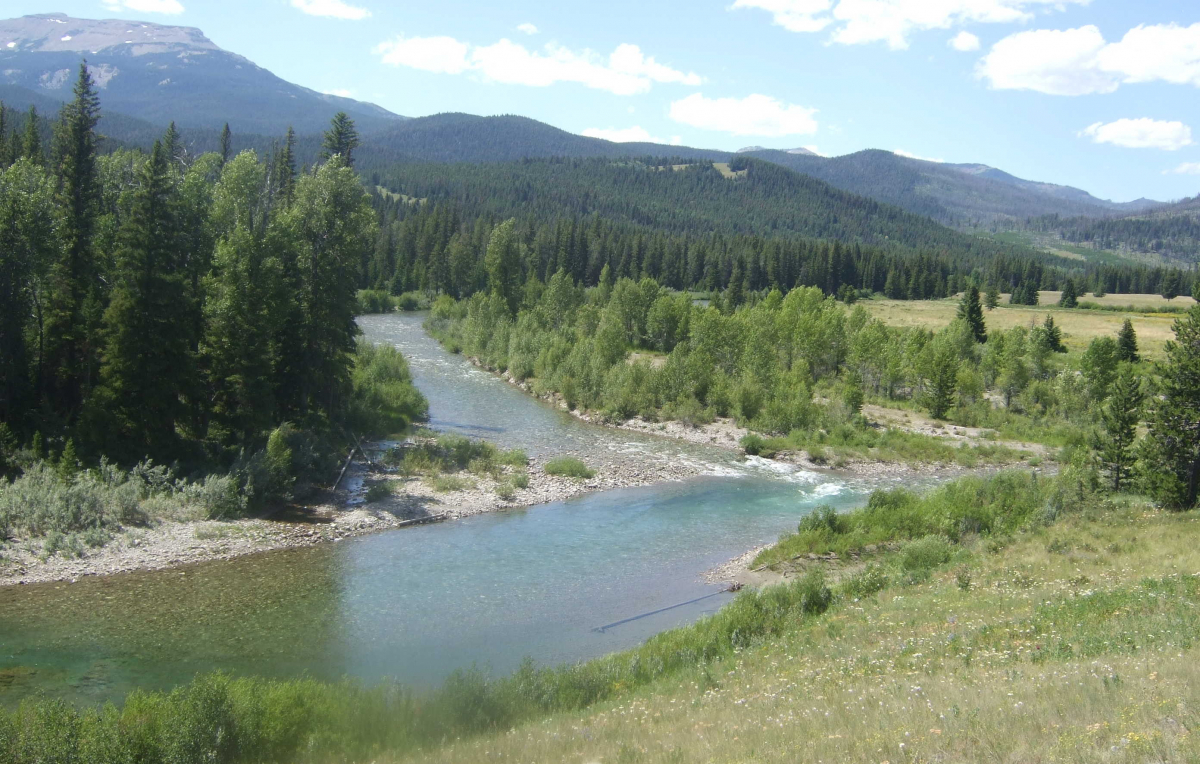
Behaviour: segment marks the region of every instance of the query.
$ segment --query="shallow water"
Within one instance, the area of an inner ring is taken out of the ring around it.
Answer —
[[[117,699],[134,687],[165,688],[212,669],[271,676],[393,678],[418,686],[434,685],[455,669],[477,665],[498,673],[510,671],[527,656],[544,665],[584,659],[637,645],[649,636],[714,611],[732,596],[700,580],[702,572],[787,530],[819,503],[845,507],[861,502],[866,486],[699,446],[591,426],[544,405],[443,350],[420,329],[420,316],[365,317],[361,322],[369,340],[397,345],[408,355],[416,382],[430,400],[432,424],[540,455],[574,452],[599,463],[626,455],[648,460],[689,460],[710,474],[686,481],[596,494],[538,507],[389,532],[311,548],[272,552],[177,570],[0,589],[0,704],[10,705],[36,691],[81,702]]]

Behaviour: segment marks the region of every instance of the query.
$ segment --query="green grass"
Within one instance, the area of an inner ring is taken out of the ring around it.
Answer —
[[[365,495],[365,501],[368,503],[374,503],[392,497],[399,485],[398,481],[381,481],[370,486]]]
[[[552,459],[546,463],[544,470],[547,475],[569,477],[579,479],[590,479],[596,474],[583,462],[577,458],[564,456]]]
[[[454,475],[437,475],[429,478],[429,484],[436,493],[450,493],[468,490],[475,487],[475,482],[471,479]]]

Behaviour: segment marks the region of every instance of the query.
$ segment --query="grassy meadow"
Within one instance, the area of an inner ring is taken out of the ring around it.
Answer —
[[[970,539],[924,583],[889,582],[878,594],[849,598],[822,617],[796,621],[795,628],[711,663],[618,695],[582,712],[565,713],[399,761],[644,762],[905,762],[914,761],[1105,762],[1195,761],[1200,755],[1200,743],[1191,731],[1200,723],[1200,651],[1194,639],[1200,622],[1200,527],[1194,514],[1167,514],[1150,510],[1135,500],[1121,499],[1014,536]],[[847,564],[841,574],[849,581],[855,568]]]
[[[1083,351],[1095,337],[1105,336],[1116,337],[1126,317],[1131,319],[1137,333],[1140,348],[1145,356],[1152,359],[1161,358],[1165,342],[1173,338],[1172,326],[1179,315],[1162,310],[1184,311],[1196,303],[1191,297],[1178,297],[1168,302],[1158,295],[1107,295],[1100,299],[1089,294],[1080,298],[1080,303],[1094,303],[1103,306],[1103,310],[1075,309],[1066,310],[1057,307],[1061,292],[1044,291],[1040,293],[1040,306],[1016,306],[1007,304],[1008,295],[1002,295],[1001,303],[995,310],[985,311],[984,317],[988,328],[1007,329],[1041,323],[1049,313],[1064,333],[1064,344],[1072,351]],[[861,303],[875,317],[893,326],[919,326],[935,330],[943,329],[955,318],[960,299],[918,301],[872,300]]]

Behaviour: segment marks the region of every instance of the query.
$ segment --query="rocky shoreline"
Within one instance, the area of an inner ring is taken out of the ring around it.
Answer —
[[[225,521],[161,521],[146,527],[126,528],[103,547],[86,551],[82,557],[72,558],[57,554],[43,559],[40,542],[18,540],[0,549],[0,586],[76,580],[85,577],[137,571],[152,571],[282,549],[310,546],[418,524],[457,519],[495,511],[511,510],[561,501],[593,492],[650,485],[695,476],[699,470],[686,464],[638,464],[615,462],[600,465],[595,476],[587,480],[546,475],[543,461],[537,459],[528,466],[529,485],[505,499],[495,492],[500,482],[489,476],[469,476],[473,487],[440,494],[423,478],[401,478],[391,472],[361,466],[356,477],[362,486],[356,491],[326,492],[317,503],[286,508],[272,518]],[[371,486],[383,482],[398,483],[392,494],[367,504],[362,497]]]

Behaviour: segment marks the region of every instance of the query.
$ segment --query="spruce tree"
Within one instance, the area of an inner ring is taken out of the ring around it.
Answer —
[[[1158,394],[1151,398],[1151,409],[1147,418],[1148,433],[1146,440],[1144,481],[1151,496],[1163,506],[1171,509],[1186,510],[1195,507],[1200,486],[1200,306],[1193,306],[1185,317],[1175,322],[1174,328],[1176,339],[1166,344],[1166,360],[1157,364]]]
[[[324,134],[322,160],[328,160],[334,156],[340,156],[347,167],[353,167],[353,152],[361,143],[353,120],[344,112],[338,112],[331,121],[331,128]]]
[[[35,106],[31,106],[27,115],[25,129],[22,144],[22,155],[39,166],[45,166],[45,159],[39,125],[39,117]]]
[[[1062,332],[1060,328],[1056,326],[1052,316],[1048,314],[1045,319],[1042,328],[1045,334],[1047,346],[1052,352],[1059,353],[1066,353],[1067,350],[1062,340]]]
[[[980,298],[980,294],[978,288],[972,284],[967,287],[958,308],[957,316],[965,321],[970,328],[977,343],[986,343],[987,335]]]
[[[278,195],[284,207],[289,207],[293,201],[296,178],[295,148],[296,138],[293,128],[289,126],[282,149],[278,155],[273,174],[275,178]]]
[[[0,101],[0,171],[11,165],[15,158],[10,155],[10,149],[8,135],[8,109],[2,101]]]
[[[226,122],[222,130],[220,137],[219,151],[221,155],[222,164],[227,163],[231,157],[232,151],[230,125]]]
[[[985,308],[990,311],[995,309],[999,306],[1000,295],[999,291],[995,285],[991,285],[987,290],[984,301]]]
[[[1179,271],[1172,269],[1164,276],[1161,294],[1163,298],[1169,301],[1179,296],[1182,288],[1181,279]]]
[[[1073,280],[1067,279],[1063,287],[1063,290],[1059,302],[1059,307],[1073,309],[1078,307],[1078,298],[1075,286]]]
[[[1137,336],[1131,320],[1132,319],[1126,318],[1118,335],[1117,348],[1117,357],[1120,362],[1131,363],[1137,363],[1140,359],[1138,348]]]
[[[1095,437],[1093,444],[1102,468],[1112,482],[1112,490],[1119,493],[1123,483],[1130,475],[1136,459],[1134,447],[1137,426],[1144,397],[1141,384],[1131,365],[1125,364],[1121,369],[1111,387],[1110,396],[1100,411],[1102,431]]]
[[[157,141],[139,179],[119,233],[114,290],[103,320],[105,343],[100,373],[101,385],[95,396],[95,421],[114,426],[116,432],[92,433],[96,439],[111,438],[110,446],[118,455],[133,460],[148,456],[164,460],[177,449],[176,423],[185,413],[181,393],[190,384],[192,373],[188,338],[192,323],[188,319],[184,280],[179,255],[178,200],[166,148]]]
[[[959,365],[959,361],[952,348],[947,346],[937,350],[933,358],[926,398],[926,404],[932,417],[936,419],[943,419],[954,405]]]
[[[89,315],[97,301],[93,240],[100,190],[97,175],[97,136],[95,130],[100,117],[99,100],[85,62],[81,64],[72,102],[62,108],[56,139],[56,150],[62,255],[50,270],[45,320],[46,356],[46,377],[54,386],[45,392],[52,407],[61,416],[72,418],[78,411],[91,380],[95,338]]]

